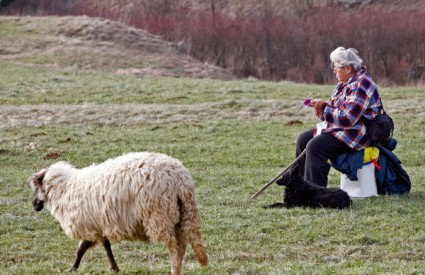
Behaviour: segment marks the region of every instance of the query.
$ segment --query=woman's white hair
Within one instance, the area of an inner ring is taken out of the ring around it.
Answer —
[[[341,66],[343,66],[352,65],[355,70],[357,70],[362,67],[363,61],[358,54],[357,50],[353,48],[346,49],[343,47],[337,47],[332,53],[331,51],[330,57],[332,64],[333,67],[335,63]]]

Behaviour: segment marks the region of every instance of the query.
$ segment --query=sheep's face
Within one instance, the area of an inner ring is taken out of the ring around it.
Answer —
[[[40,211],[43,209],[45,200],[45,193],[43,189],[43,181],[45,174],[46,170],[42,170],[33,176],[30,180],[30,184],[31,188],[35,191],[34,197],[32,203],[36,211]]]

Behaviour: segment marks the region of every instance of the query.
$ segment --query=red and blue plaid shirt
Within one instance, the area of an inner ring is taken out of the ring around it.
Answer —
[[[324,106],[322,110],[321,120],[327,122],[327,128],[323,129],[321,133],[331,133],[339,140],[356,150],[360,150],[370,145],[371,143],[366,133],[366,128],[362,120],[363,116],[369,119],[373,119],[376,115],[381,113],[382,109],[382,105],[377,88],[365,66],[364,66],[346,83],[339,83],[336,87],[329,101]]]

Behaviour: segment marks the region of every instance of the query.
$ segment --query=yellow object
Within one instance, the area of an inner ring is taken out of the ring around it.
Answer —
[[[378,160],[379,156],[379,149],[375,147],[367,147],[364,151],[364,156],[363,163],[368,163],[374,160]]]

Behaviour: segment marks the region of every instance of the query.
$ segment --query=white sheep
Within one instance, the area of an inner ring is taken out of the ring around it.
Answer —
[[[30,180],[30,184],[35,193],[33,201],[33,205],[36,212],[42,210],[44,205],[59,222],[68,238],[81,240],[77,253],[76,259],[70,271],[77,269],[84,254],[89,248],[101,242],[106,250],[111,270],[118,272],[118,267],[113,256],[109,240],[114,241],[128,240],[157,241],[165,243],[168,248],[172,274],[181,274],[181,267],[187,244],[190,243],[200,264],[205,267],[208,262],[207,252],[201,240],[200,219],[195,200],[194,182],[189,171],[184,167],[180,161],[159,153],[143,152],[139,153],[131,153],[112,159],[100,164],[94,165],[81,169],[77,169],[63,161],[55,163],[32,176]]]

